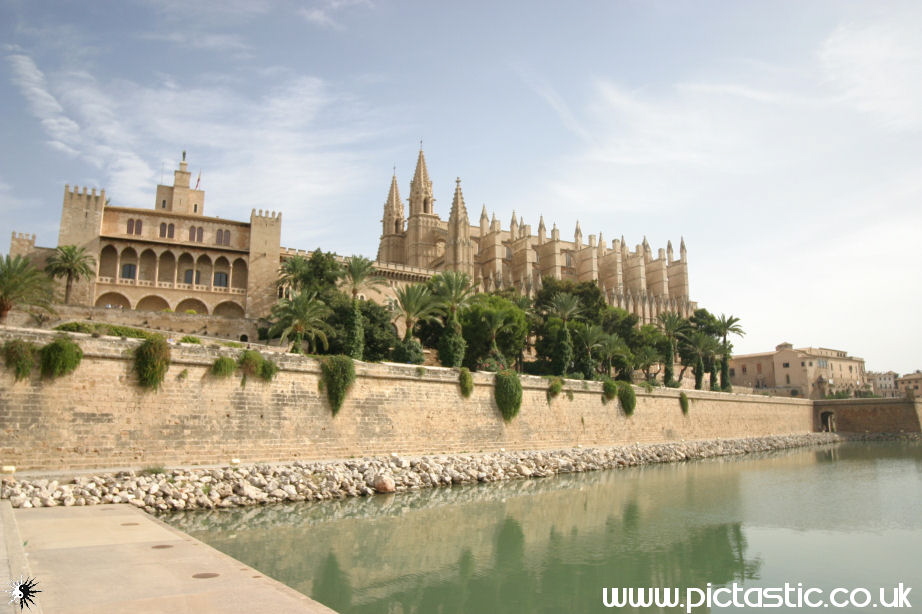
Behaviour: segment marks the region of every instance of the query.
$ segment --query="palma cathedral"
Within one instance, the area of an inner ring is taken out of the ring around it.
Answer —
[[[686,245],[681,239],[677,259],[671,241],[655,255],[646,238],[631,251],[623,237],[607,245],[600,234],[584,237],[578,221],[571,241],[563,240],[555,223],[548,232],[542,215],[535,234],[531,226],[513,212],[508,228],[503,229],[495,214],[490,217],[484,205],[477,225],[471,225],[459,178],[456,184],[448,219],[444,220],[435,212],[433,190],[424,154],[421,148],[409,192],[409,215],[400,196],[396,174],[392,178],[382,220],[382,230],[377,257],[379,268],[393,277],[401,270],[424,277],[449,270],[467,273],[482,291],[512,287],[529,296],[540,288],[543,278],[597,282],[609,304],[636,314],[642,323],[652,322],[660,312],[673,311],[686,317],[694,311],[696,303],[690,301]]]

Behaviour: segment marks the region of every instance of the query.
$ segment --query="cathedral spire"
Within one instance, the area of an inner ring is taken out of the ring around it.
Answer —
[[[414,216],[422,213],[429,214],[434,214],[433,206],[435,200],[432,193],[432,183],[430,179],[425,159],[424,153],[421,146],[419,153],[417,163],[411,184],[410,193],[410,215]]]
[[[451,207],[447,231],[447,240],[445,248],[445,267],[449,270],[459,271],[465,273],[470,277],[474,275],[473,262],[473,244],[470,238],[470,225],[461,187],[461,180],[457,177],[455,191]]]
[[[393,174],[391,183],[387,199],[384,205],[384,213],[382,222],[383,226],[383,235],[398,234],[404,230],[404,206],[399,191],[396,174]]]

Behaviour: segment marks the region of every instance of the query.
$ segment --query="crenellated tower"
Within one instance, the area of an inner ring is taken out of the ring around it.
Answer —
[[[282,214],[278,212],[258,210],[251,211],[250,224],[249,263],[246,302],[246,312],[251,317],[267,317],[276,299],[276,285],[281,259],[281,247],[280,242]]]

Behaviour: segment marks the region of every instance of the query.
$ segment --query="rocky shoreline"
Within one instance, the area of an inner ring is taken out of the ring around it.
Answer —
[[[773,436],[745,439],[678,442],[597,448],[577,448],[548,451],[502,451],[493,453],[410,457],[392,456],[332,461],[182,469],[127,471],[77,477],[67,482],[51,479],[18,480],[6,478],[0,490],[0,498],[9,499],[14,508],[92,505],[114,503],[129,503],[152,513],[182,510],[228,508],[284,502],[329,500],[460,484],[543,477],[656,463],[674,462],[836,443],[844,439],[836,434],[816,433],[801,435]]]

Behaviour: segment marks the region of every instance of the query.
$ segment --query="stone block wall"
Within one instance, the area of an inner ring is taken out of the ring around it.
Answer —
[[[922,400],[881,398],[870,399],[820,400],[814,401],[815,411],[814,423],[816,431],[823,430],[823,414],[831,412],[833,417],[836,431],[842,433],[919,433],[922,429]]]
[[[0,464],[14,464],[21,470],[193,464],[224,464],[234,457],[245,462],[340,458],[391,453],[428,454],[492,451],[499,449],[539,449],[803,433],[814,431],[813,405],[811,401],[688,390],[690,412],[682,415],[676,390],[637,391],[637,407],[632,417],[624,416],[616,400],[604,404],[599,382],[567,381],[563,393],[548,403],[546,379],[522,375],[524,398],[519,416],[505,424],[493,399],[493,374],[474,373],[475,390],[469,399],[461,397],[457,371],[442,368],[356,363],[357,379],[337,417],[332,416],[325,395],[319,390],[320,362],[308,357],[272,354],[282,369],[271,383],[251,377],[243,386],[239,375],[218,379],[208,372],[219,355],[238,356],[240,349],[177,344],[172,347],[172,364],[160,391],[140,389],[132,372],[132,351],[141,341],[72,334],[84,351],[84,360],[74,373],[54,380],[42,380],[36,368],[29,380],[15,382],[9,369],[0,368]],[[54,334],[32,329],[0,329],[0,343],[19,336],[44,345]]]

